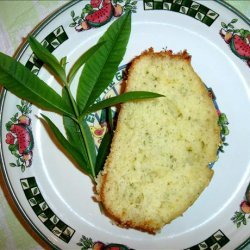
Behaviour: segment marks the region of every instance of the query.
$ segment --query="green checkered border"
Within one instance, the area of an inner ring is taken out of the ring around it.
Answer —
[[[189,0],[143,0],[144,4],[144,10],[165,10],[177,12],[192,17],[208,26],[211,26],[216,19],[218,18],[219,14],[205,6],[197,2]]]
[[[57,48],[64,42],[68,39],[68,36],[65,31],[63,27],[64,26],[60,26],[57,28],[47,36],[45,38],[41,43],[44,47],[48,49],[51,53]],[[43,62],[36,57],[34,53],[32,53],[27,62],[25,65],[28,69],[32,72],[37,75],[43,65]]]
[[[211,236],[202,242],[185,250],[218,250],[220,249],[228,243],[229,241],[228,237],[220,230],[219,230],[216,232]]]
[[[21,185],[25,195],[31,207],[41,222],[56,236],[65,242],[68,243],[72,237],[75,232],[75,230],[67,225],[60,219],[55,214],[50,208],[44,199],[40,191],[36,181],[35,177],[28,177],[30,178],[26,178],[20,179]]]

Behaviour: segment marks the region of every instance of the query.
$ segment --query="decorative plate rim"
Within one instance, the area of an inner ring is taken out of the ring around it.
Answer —
[[[12,198],[17,208],[22,215],[25,220],[42,240],[54,249],[61,249],[52,242],[44,235],[30,218],[22,206],[18,198],[15,193],[13,188],[4,163],[3,147],[2,145],[3,141],[1,141],[0,146],[0,168],[2,172],[5,183]],[[43,28],[52,21],[58,16],[62,13],[68,9],[81,1],[82,0],[75,0],[65,4],[46,17],[39,25],[29,33],[35,36],[40,33]],[[223,6],[227,9],[231,11],[243,20],[248,25],[250,25],[250,19],[241,12],[227,2],[222,0],[215,0],[213,1]],[[14,59],[19,60],[25,52],[29,45],[27,41],[21,44],[14,54]],[[8,91],[3,87],[0,91],[0,110],[1,114],[0,119],[0,123],[2,126],[2,121],[3,109],[5,98]],[[249,244],[250,244],[250,237],[239,245],[235,250],[241,250]],[[0,132],[0,136],[2,139],[2,129]]]

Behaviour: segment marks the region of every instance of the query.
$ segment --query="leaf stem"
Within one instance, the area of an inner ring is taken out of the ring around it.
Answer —
[[[74,97],[73,97],[69,87],[69,86],[68,82],[66,85],[65,83],[65,89],[66,89],[71,103],[76,117],[76,121],[78,122],[77,116],[78,118],[79,114],[78,108],[74,99]]]
[[[78,124],[83,138],[86,148],[89,162],[91,169],[91,173],[94,181],[95,175],[96,177],[95,172],[95,165],[91,156],[90,148],[88,146],[88,142],[87,137],[82,124],[81,121],[81,120],[79,117]]]
[[[69,83],[65,84],[65,88],[67,92],[73,108],[74,110],[75,115],[75,119],[74,119],[77,123],[79,127],[84,143],[86,152],[87,152],[88,160],[90,166],[91,172],[94,181],[95,175],[95,165],[91,156],[90,148],[88,146],[88,142],[87,137],[82,124],[82,119],[80,115],[79,116],[79,111],[75,101],[74,97],[73,97],[69,87]]]

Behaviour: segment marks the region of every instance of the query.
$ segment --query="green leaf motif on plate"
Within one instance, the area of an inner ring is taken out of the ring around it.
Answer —
[[[63,233],[67,236],[70,236],[71,235],[71,231],[67,228]]]
[[[52,44],[51,45],[54,47],[58,47],[60,45],[59,41],[54,41],[50,43]]]
[[[224,236],[221,234],[216,234],[215,237],[218,241]]]
[[[192,249],[198,249],[202,250],[209,249],[220,249],[222,248],[230,241],[228,237],[220,230],[219,230],[212,235],[198,244],[190,247],[187,249],[185,250]],[[221,238],[216,237],[219,235],[221,235]]]
[[[191,8],[195,9],[196,10],[201,6],[198,4],[192,4]]]
[[[56,216],[53,216],[52,221],[55,225],[59,220]]]
[[[151,7],[149,8],[153,7],[153,3],[151,2],[146,2],[146,6]]]
[[[168,10],[170,10],[170,5],[169,4],[164,2],[163,7],[163,9]]]
[[[220,249],[220,245],[219,247],[218,243],[217,243],[209,248],[211,248],[211,250],[216,250]]]
[[[144,0],[144,9],[145,11],[156,10],[163,10],[172,11],[176,13],[180,13],[188,16],[194,18],[199,21],[208,26],[211,26],[214,22],[219,16],[219,14],[214,11],[210,9],[206,6],[190,0],[158,0],[151,0],[153,1]]]
[[[46,48],[49,44],[45,39],[41,44],[42,44],[42,46]]]
[[[208,246],[207,245],[205,242],[203,242],[199,244],[199,248],[200,247],[203,249],[207,249]]]
[[[55,32],[56,36],[57,36],[62,33],[62,28],[60,26],[59,28],[55,30]]]
[[[185,14],[186,12],[186,11],[185,7],[182,6],[180,10],[181,10],[181,12]]]
[[[29,186],[25,181],[21,181],[21,183],[24,188],[28,188]]]
[[[207,15],[213,17],[217,15],[215,12],[211,12]]]
[[[199,11],[197,14],[197,18],[200,20],[204,17],[202,15]]]
[[[48,207],[46,203],[44,202],[41,207],[41,208],[43,211],[47,209]]]
[[[53,229],[52,232],[57,235],[61,234],[61,231],[58,229]]]
[[[32,198],[28,201],[30,201],[31,205],[36,205],[37,203],[35,199],[36,198]]]
[[[39,73],[39,69],[32,69],[31,73],[32,72],[34,74],[38,74]]]
[[[39,192],[39,191],[37,187],[36,186],[33,190],[32,188],[32,192],[34,196],[38,194]]]

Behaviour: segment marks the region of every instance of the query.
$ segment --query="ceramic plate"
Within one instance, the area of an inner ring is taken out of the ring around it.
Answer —
[[[112,224],[109,219],[101,213],[97,203],[93,201],[93,186],[89,178],[77,169],[54,143],[37,116],[42,112],[37,107],[19,99],[6,91],[2,93],[1,106],[1,152],[2,168],[7,184],[18,207],[25,218],[42,238],[55,248],[64,249],[215,249],[233,249],[240,246],[248,239],[250,230],[250,197],[249,193],[250,171],[250,128],[249,123],[250,107],[250,44],[249,20],[224,3],[212,1],[170,0],[146,0],[142,1],[124,0],[111,0],[113,12],[104,13],[107,17],[101,24],[93,17],[88,25],[86,21],[89,11],[94,10],[103,15],[102,1],[75,1],[65,6],[45,21],[34,33],[37,39],[59,59],[67,55],[69,66],[85,51],[94,44],[114,20],[118,19],[128,9],[132,9],[132,32],[126,54],[120,68],[109,88],[104,94],[109,96],[117,94],[122,77],[123,67],[133,58],[151,46],[157,51],[168,49],[178,52],[186,49],[192,56],[192,65],[207,86],[213,90],[212,97],[220,109],[223,144],[220,148],[219,160],[213,166],[215,174],[210,184],[195,203],[183,215],[164,227],[160,233],[153,235],[130,229],[122,229]],[[36,58],[26,43],[18,56],[18,60],[59,92],[61,87]],[[89,116],[88,121],[97,145],[105,131],[101,112]],[[17,135],[13,125],[22,129],[23,134],[28,140],[23,151],[21,139]],[[52,113],[46,113],[62,129],[62,122],[60,117]]]

